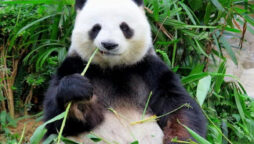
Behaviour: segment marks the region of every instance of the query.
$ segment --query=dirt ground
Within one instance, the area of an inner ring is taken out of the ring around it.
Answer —
[[[17,122],[17,126],[15,127],[11,127],[9,128],[12,134],[18,134],[20,137],[22,134],[22,132],[24,128],[24,126],[26,127],[24,136],[23,143],[28,142],[29,142],[29,140],[32,135],[37,127],[43,123],[40,121],[36,121],[36,119],[32,118],[26,118],[28,119],[24,119]],[[0,135],[0,143],[5,142],[6,142],[6,140],[4,136],[5,135]]]

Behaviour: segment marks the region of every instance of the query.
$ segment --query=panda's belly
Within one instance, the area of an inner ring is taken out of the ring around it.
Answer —
[[[92,133],[106,141],[97,142],[96,144],[106,144],[107,142],[117,144],[130,144],[135,141],[137,141],[141,144],[162,144],[163,138],[163,133],[156,121],[151,121],[137,124],[133,124],[133,122],[135,122],[140,121],[142,117],[142,113],[138,112],[134,110],[127,110],[123,111],[117,111],[117,114],[114,113],[109,111],[105,113],[105,117],[104,122],[97,127],[92,131]],[[87,139],[87,134],[90,134],[88,133],[84,133],[82,134],[81,134],[77,137],[71,137],[75,139],[75,140],[85,144],[93,144],[94,142],[88,138]],[[144,119],[145,119],[151,116],[152,115],[146,115]]]

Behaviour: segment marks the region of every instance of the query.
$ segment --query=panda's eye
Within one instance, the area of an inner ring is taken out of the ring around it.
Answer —
[[[101,30],[101,26],[98,24],[96,24],[92,29],[93,32],[96,32]]]
[[[120,27],[122,30],[123,31],[129,31],[130,29],[128,25],[124,22],[120,25]]]
[[[101,29],[101,26],[98,24],[94,25],[93,27],[89,32],[89,36],[91,40],[94,40],[98,34]]]
[[[120,25],[120,29],[121,29],[124,35],[127,39],[129,39],[133,36],[134,32],[133,31],[126,22],[122,22]]]

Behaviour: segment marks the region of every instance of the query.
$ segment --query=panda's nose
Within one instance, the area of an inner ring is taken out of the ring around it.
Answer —
[[[104,48],[108,50],[112,50],[116,48],[118,45],[118,44],[111,42],[103,42],[101,43]]]

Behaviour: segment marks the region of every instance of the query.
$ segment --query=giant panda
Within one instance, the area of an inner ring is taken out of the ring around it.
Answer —
[[[46,121],[63,112],[69,102],[73,102],[63,131],[63,135],[82,143],[89,144],[94,143],[86,135],[91,132],[111,143],[129,144],[136,140],[141,144],[169,144],[174,137],[180,140],[185,140],[192,139],[191,136],[181,124],[184,124],[205,138],[206,132],[206,121],[199,106],[188,94],[181,84],[178,76],[171,71],[156,54],[153,48],[151,32],[150,26],[146,17],[142,0],[77,0],[75,5],[77,13],[71,39],[71,45],[67,56],[51,80],[50,85],[45,95],[44,106],[44,120]],[[149,119],[152,115],[160,116],[174,110],[187,102],[192,108],[184,107],[170,114],[153,121],[149,121],[141,123],[131,124],[141,120],[146,103],[149,105],[143,119]],[[62,121],[57,121],[47,125],[47,136],[58,132]],[[100,50],[95,56],[85,76],[80,75],[87,63],[90,57],[96,48]],[[148,104],[147,101],[150,93],[152,94]],[[98,143],[101,144],[106,143],[104,140]]]

